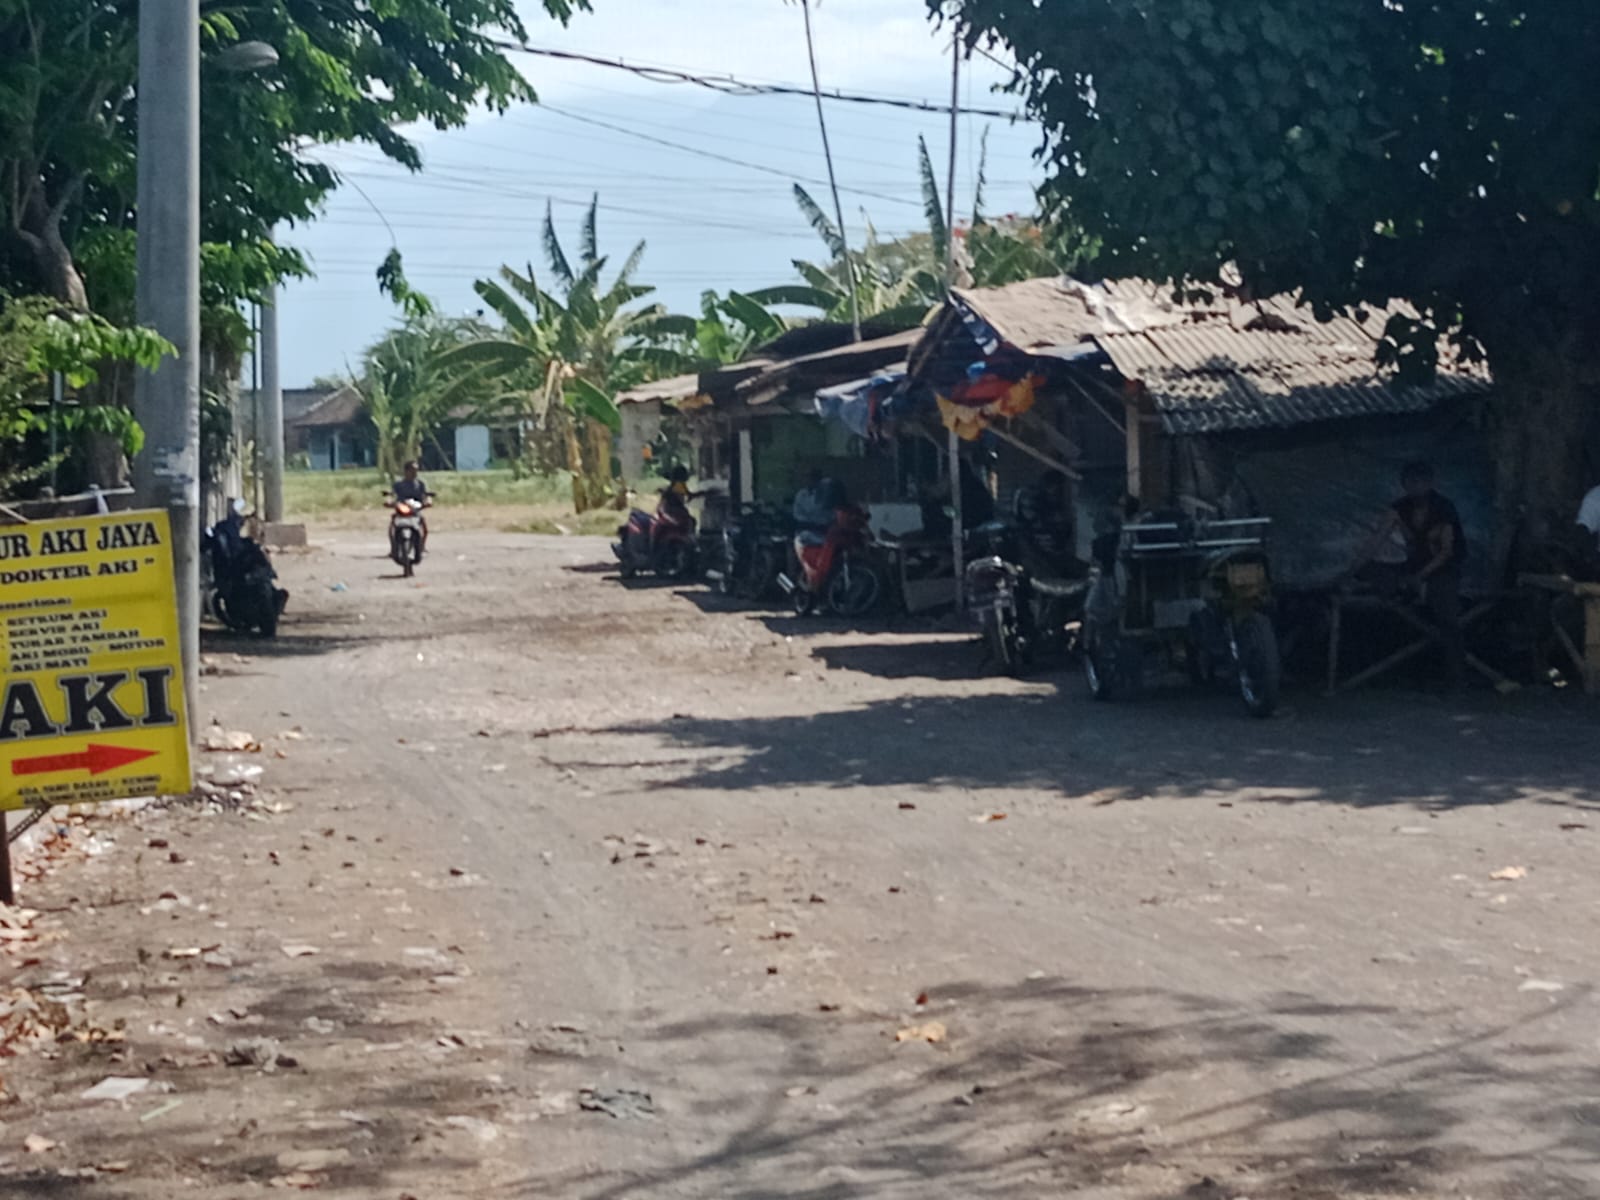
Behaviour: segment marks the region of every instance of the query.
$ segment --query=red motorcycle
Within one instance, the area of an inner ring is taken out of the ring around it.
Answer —
[[[860,616],[873,608],[882,593],[882,579],[867,553],[872,541],[868,511],[851,504],[837,510],[833,523],[824,537],[803,532],[795,540],[795,549],[800,568],[800,580],[793,580],[787,572],[779,578],[779,583],[789,595],[796,615],[809,616],[821,603],[838,616],[849,618]]]
[[[676,517],[669,508],[663,507],[654,516],[637,509],[631,511],[627,523],[618,528],[618,540],[612,548],[619,562],[621,579],[628,580],[645,570],[663,578],[688,579],[697,574],[699,567],[699,550],[696,521],[686,512]]]

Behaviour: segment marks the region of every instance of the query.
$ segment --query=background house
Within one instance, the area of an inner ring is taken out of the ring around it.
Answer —
[[[285,444],[287,454],[293,459],[302,455],[311,470],[332,470],[373,466],[376,462],[376,435],[371,422],[365,414],[361,395],[354,386],[347,385],[315,398],[316,389],[297,389],[285,393]],[[291,396],[299,413],[293,416]]]

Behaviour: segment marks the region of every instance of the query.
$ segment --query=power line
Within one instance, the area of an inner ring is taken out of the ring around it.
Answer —
[[[798,176],[794,172],[725,155],[631,130],[623,126],[574,113],[553,106],[542,105],[545,110],[578,122],[615,132],[641,141],[783,178],[791,182],[805,182],[824,187],[828,181],[812,177]],[[840,186],[840,190],[894,203],[920,207],[920,202],[865,189]]]
[[[576,62],[629,73],[652,82],[671,84],[690,84],[726,95],[741,96],[793,95],[814,97],[813,89],[790,84],[761,84],[744,81],[730,75],[704,75],[672,68],[644,66],[582,53],[491,39],[491,44],[508,51],[563,61]],[[951,114],[953,106],[927,101],[824,90],[821,98],[830,101],[874,105],[932,114]],[[959,112],[1014,121],[1026,120],[1025,114],[1014,111],[960,107]]]

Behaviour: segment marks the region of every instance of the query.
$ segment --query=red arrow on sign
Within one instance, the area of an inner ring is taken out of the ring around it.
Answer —
[[[156,755],[157,751],[89,743],[85,750],[80,752],[15,759],[11,765],[12,774],[20,776],[83,770],[87,770],[91,776],[97,776]]]

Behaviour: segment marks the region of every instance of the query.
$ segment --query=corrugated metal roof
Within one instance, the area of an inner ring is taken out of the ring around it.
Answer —
[[[1139,279],[1087,284],[1068,278],[1043,278],[993,288],[957,289],[952,293],[961,305],[992,329],[1003,342],[1021,351],[1045,353],[1071,346],[1101,333],[1128,332],[1190,321],[1194,309],[1173,304],[1171,287]]]
[[[618,405],[638,404],[654,400],[669,403],[689,399],[700,392],[700,376],[696,374],[687,374],[659,380],[620,393],[616,399]]]
[[[1391,371],[1380,371],[1375,364],[1376,335],[1388,313],[1371,314],[1365,326],[1347,318],[1318,323],[1307,310],[1274,303],[1272,329],[1241,329],[1238,320],[1260,321],[1260,308],[1239,308],[1231,318],[1217,318],[1190,325],[1148,329],[1139,333],[1101,335],[1097,340],[1124,378],[1141,382],[1169,434],[1193,434],[1290,427],[1316,421],[1374,415],[1424,412],[1446,397],[1485,393],[1491,385],[1486,371],[1461,364],[1443,347],[1438,375],[1427,386],[1400,386]]]

